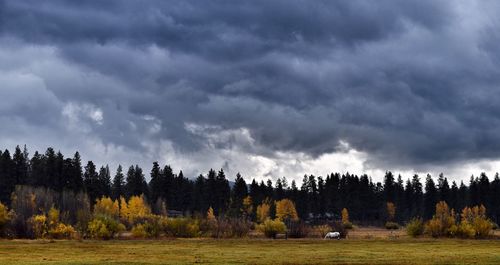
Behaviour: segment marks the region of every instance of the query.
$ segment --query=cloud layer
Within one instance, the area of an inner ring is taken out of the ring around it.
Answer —
[[[500,7],[494,0],[475,3],[464,1],[251,1],[83,1],[6,1],[0,3],[0,122],[0,144],[8,148],[25,143],[34,148],[43,149],[50,145],[68,152],[78,149],[88,158],[112,165],[138,163],[148,166],[154,160],[169,163],[194,175],[211,167],[224,167],[232,174],[239,170],[251,177],[299,176],[305,173],[325,174],[331,171],[346,170],[379,173],[387,169],[396,169],[405,172],[432,170],[466,174],[460,167],[469,163],[474,170],[491,170],[500,153],[500,71],[498,46],[500,22],[494,12]]]

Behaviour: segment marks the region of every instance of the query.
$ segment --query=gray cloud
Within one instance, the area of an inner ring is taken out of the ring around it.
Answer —
[[[380,168],[415,168],[430,164],[444,165],[464,160],[495,159],[500,153],[500,110],[498,106],[500,75],[498,40],[499,21],[484,18],[480,14],[490,14],[497,4],[485,1],[475,6],[467,2],[429,1],[208,1],[7,1],[0,1],[0,77],[4,84],[0,95],[8,100],[0,105],[0,118],[18,117],[11,125],[23,129],[22,122],[35,127],[52,128],[54,146],[61,138],[82,137],[92,139],[88,153],[100,157],[98,148],[111,148],[116,154],[112,159],[130,163],[139,157],[140,162],[157,159],[162,153],[154,143],[172,142],[176,154],[191,159],[204,159],[193,155],[198,150],[210,157],[210,150],[232,150],[230,155],[274,157],[276,152],[302,153],[314,158],[333,152],[342,152],[339,142],[347,142],[352,148],[369,154],[367,163]],[[204,134],[190,130],[189,123],[220,133],[231,132],[231,136],[207,146],[208,131]],[[247,130],[252,141],[243,141],[233,134],[241,133],[241,129]],[[66,147],[84,148],[67,140]],[[0,130],[1,137],[16,130]],[[135,154],[130,156],[117,155],[121,151]],[[236,166],[244,160],[234,158]],[[226,160],[220,165],[234,166]]]

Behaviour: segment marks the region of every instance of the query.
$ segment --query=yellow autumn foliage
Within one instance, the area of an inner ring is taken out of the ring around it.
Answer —
[[[341,213],[342,219],[342,223],[344,224],[349,223],[349,214],[347,209],[345,208],[343,208]]]
[[[206,216],[208,221],[215,221],[216,219],[215,214],[214,216],[214,211],[212,207],[209,207],[208,211],[207,212],[207,216]]]
[[[48,227],[51,229],[58,225],[60,218],[60,211],[53,206],[49,209],[47,221],[48,221]]]
[[[454,209],[450,210],[446,202],[441,201],[436,204],[436,209],[435,214],[431,220],[429,220],[425,227],[425,233],[430,235],[433,237],[438,237],[452,235],[450,234],[454,232],[452,228],[455,224],[455,216]]]
[[[114,202],[111,198],[107,197],[103,197],[101,198],[96,200],[96,202],[94,206],[94,215],[105,215],[109,216],[113,218],[118,218],[120,214],[120,209],[119,205],[118,200],[114,200]]]
[[[246,196],[243,200],[243,203],[241,211],[244,216],[247,217],[252,215],[253,210],[252,199],[250,196]]]
[[[474,237],[483,238],[489,235],[490,231],[492,230],[493,226],[492,222],[487,218],[486,213],[486,209],[483,204],[482,206],[466,207],[462,210],[461,217],[461,227],[467,227],[467,234],[460,230],[457,232],[463,232],[460,234],[464,237]]]
[[[6,206],[0,202],[0,234],[2,233],[5,227],[10,221],[12,217],[12,213],[8,210],[7,206]]]
[[[386,206],[387,214],[387,220],[389,221],[393,221],[396,213],[396,206],[391,202],[387,202]]]
[[[258,205],[256,210],[257,220],[260,223],[262,223],[269,218],[270,214],[270,204],[267,199],[263,202],[259,206]]]
[[[139,196],[133,196],[129,198],[128,202],[121,198],[120,211],[120,217],[126,222],[131,225],[135,224],[137,220],[143,219],[151,215],[151,209],[145,200],[143,195]]]
[[[283,199],[281,200],[276,202],[276,217],[280,220],[282,221],[287,220],[298,220],[298,216],[294,202],[288,199]]]

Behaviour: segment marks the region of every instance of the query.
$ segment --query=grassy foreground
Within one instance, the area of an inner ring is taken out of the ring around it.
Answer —
[[[414,240],[407,239],[391,240],[340,240],[325,241],[320,239],[296,240],[233,239],[227,240],[197,239],[174,239],[164,240],[138,241],[134,240],[110,241],[34,241],[24,240],[0,241],[0,264],[181,264],[202,263],[225,264],[500,264],[500,240],[452,240],[444,239],[434,240],[430,239]]]

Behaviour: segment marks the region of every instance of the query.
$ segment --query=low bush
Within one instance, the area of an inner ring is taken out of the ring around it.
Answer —
[[[475,232],[475,236],[478,238],[483,238],[487,237],[490,233],[492,229],[493,226],[491,221],[485,218],[476,218],[473,223],[472,225],[473,225]]]
[[[195,219],[198,223],[199,233],[200,236],[206,237],[210,237],[212,236],[213,220],[209,220],[205,218],[202,217],[204,216],[196,216]]]
[[[165,225],[167,222],[166,217],[161,217],[157,216],[147,221],[143,224],[145,230],[148,237],[152,237],[155,238],[159,237],[162,232],[164,229]]]
[[[60,211],[54,207],[51,207],[47,215],[42,214],[35,215],[28,219],[29,229],[30,235],[34,238],[40,238],[63,239],[70,239],[76,237],[76,232],[73,226],[65,224],[60,221]]]
[[[425,226],[424,233],[429,235],[433,237],[436,237],[443,236],[443,229],[441,224],[439,220],[435,219],[432,219],[428,221]]]
[[[473,236],[477,238],[484,238],[488,236],[493,228],[493,223],[487,217],[486,212],[486,208],[482,205],[478,206],[470,207],[466,207],[462,210],[461,217],[461,224],[464,224],[464,226],[470,226],[469,229],[474,231]],[[469,232],[471,234],[473,233]]]
[[[354,225],[350,222],[346,222],[342,223],[343,228],[346,229],[353,229],[354,227]]]
[[[422,235],[424,232],[424,223],[422,219],[420,218],[414,218],[407,223],[406,228],[406,232],[409,236],[414,237],[416,237]]]
[[[7,231],[12,220],[13,214],[14,216],[13,212],[8,210],[7,206],[3,205],[5,204],[0,203],[0,237],[3,237],[10,233],[7,232]]]
[[[235,218],[229,220],[230,226],[230,236],[233,237],[239,238],[246,237],[249,233],[251,229],[252,225],[253,224],[249,221],[245,219],[239,219]]]
[[[399,224],[395,222],[386,222],[385,224],[385,228],[389,230],[395,230],[399,229]]]
[[[145,238],[155,238],[159,237],[162,232],[165,228],[167,223],[167,218],[156,215],[149,215],[136,220],[136,221],[141,221],[132,227],[131,231],[134,237]]]
[[[266,237],[275,239],[277,235],[277,234],[286,232],[286,225],[281,221],[277,219],[275,220],[268,219],[258,226],[258,229],[263,232]]]
[[[92,215],[89,210],[84,209],[80,210],[79,208],[76,213],[76,221],[75,228],[81,236],[86,236],[88,232],[88,225],[92,219]]]
[[[200,227],[198,221],[194,219],[188,218],[180,217],[178,218],[168,218],[164,225],[164,230],[166,235],[174,237],[182,237],[187,238],[192,237],[196,237],[200,235]]]
[[[105,239],[105,240],[113,238],[116,234],[125,230],[125,226],[117,221],[107,216],[98,216],[89,222],[88,227],[88,232],[90,237],[96,239]]]
[[[304,238],[308,236],[311,230],[310,228],[305,222],[301,221],[293,221],[289,223],[288,232],[288,237],[293,238]]]
[[[474,238],[475,236],[475,231],[472,225],[466,222],[461,222],[460,224],[452,226],[449,231],[451,236],[463,238]]]
[[[328,225],[324,224],[326,225],[319,225],[314,227],[314,231],[322,238],[324,238],[325,237],[327,233],[332,231],[332,228]]]
[[[45,238],[48,232],[47,217],[44,215],[34,215],[28,220],[29,226],[29,227],[34,238]]]
[[[93,219],[93,220],[89,222],[88,227],[89,236],[92,238],[97,239],[109,239],[113,236],[111,232],[103,221],[98,219]]]
[[[212,219],[208,219],[208,221],[210,229],[210,233],[211,237],[216,238],[220,238],[229,237],[231,232],[231,225],[228,220],[221,218],[218,219],[216,218]]]
[[[48,232],[49,237],[55,239],[70,239],[75,237],[76,236],[76,232],[74,228],[70,225],[67,225],[62,223],[58,223],[55,227],[50,229]]]
[[[252,227],[252,223],[246,219],[234,218],[228,219],[218,218],[220,219],[207,220],[209,231],[210,236],[214,238],[239,238],[247,236],[250,231]]]
[[[138,238],[146,238],[148,237],[148,233],[147,233],[145,228],[143,224],[137,224],[132,228],[131,232],[133,236],[133,237]]]
[[[424,233],[428,234],[433,237],[450,236],[452,226],[455,225],[455,215],[454,211],[449,209],[448,205],[443,201],[441,201],[436,204],[436,209],[435,214],[431,220],[429,220],[425,226]]]

